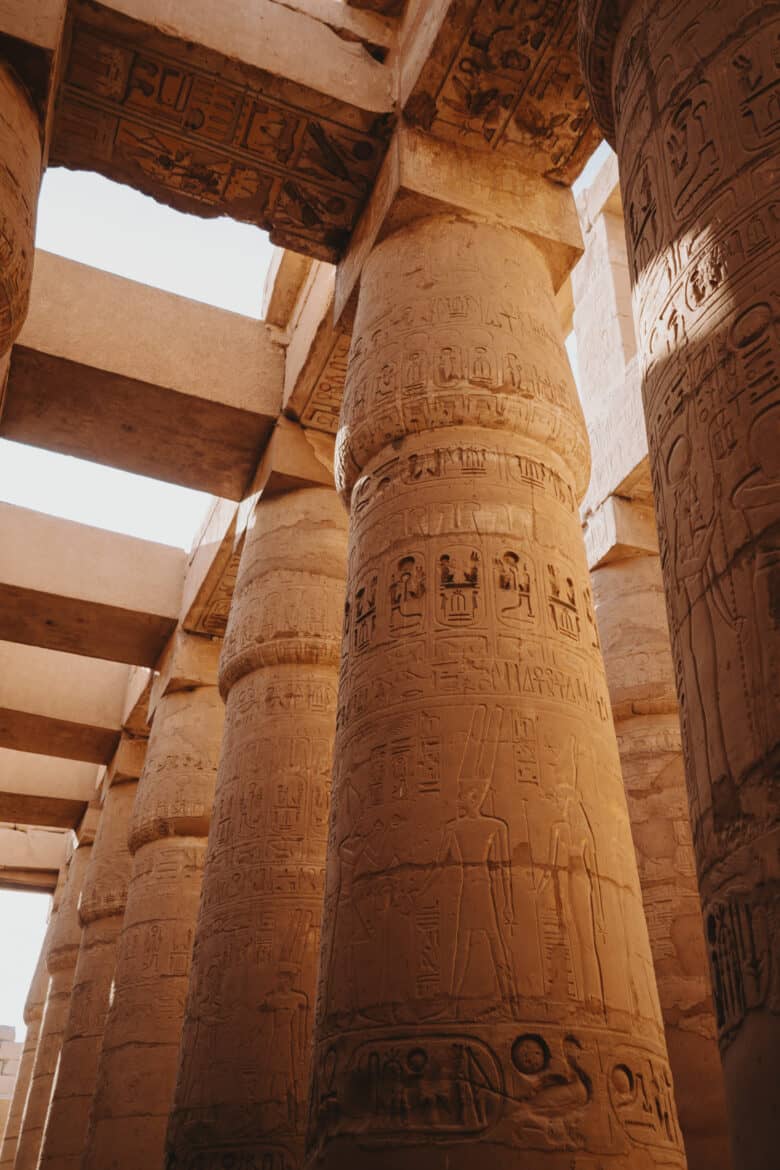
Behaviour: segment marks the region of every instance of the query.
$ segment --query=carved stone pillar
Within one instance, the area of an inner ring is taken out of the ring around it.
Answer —
[[[114,982],[114,995],[107,1017],[83,1164],[84,1170],[145,1170],[162,1165],[166,1124],[172,1099],[208,829],[223,721],[223,705],[215,685],[166,692],[158,699],[131,822],[129,845],[133,860]]]
[[[208,1156],[241,1164],[298,1167],[302,1164],[319,941],[346,559],[346,513],[333,487],[311,487],[260,500],[246,537],[220,666],[220,684],[226,700],[226,723],[204,879],[176,1097],[169,1134],[168,1166],[222,1165]]]
[[[14,70],[0,59],[0,208],[0,223],[2,227],[2,248],[0,255],[0,357],[8,350],[19,331],[26,315],[33,267],[35,221],[42,162],[42,134],[38,116],[25,89]]]
[[[145,744],[140,741],[136,744],[121,744],[119,748],[137,756],[135,776],[115,772],[106,794],[79,908],[82,933],[69,1014],[64,1036],[60,1066],[42,1149],[39,1170],[79,1170],[83,1153],[115,969],[117,945],[122,927],[131,861],[128,845],[128,832]]]
[[[25,1041],[13,1096],[0,1151],[0,1170],[13,1170],[18,1142],[34,1065],[49,979],[45,959],[49,933],[48,929],[34,973],[24,1008],[24,1019],[26,1026]]]
[[[66,1024],[81,936],[81,925],[78,914],[78,905],[93,844],[85,840],[73,853],[69,862],[58,910],[52,921],[46,956],[49,984],[26,1106],[13,1170],[37,1170],[40,1152]]]
[[[729,1170],[731,1165],[722,1072],[718,1054],[714,1013],[689,822],[680,729],[659,559],[649,554],[606,563],[591,571],[595,611],[602,643],[659,994],[689,1170]]]
[[[777,436],[780,426],[777,317],[778,261],[777,176],[780,123],[777,114],[777,6],[756,0],[693,0],[684,4],[581,0],[581,49],[596,114],[618,152],[663,570],[681,716],[691,816],[736,1166],[741,1170],[761,1170],[775,1160],[780,1081],[774,1073],[780,1041],[780,914],[778,910],[778,774],[780,767],[780,473]]]
[[[577,509],[590,472],[585,427],[565,354],[545,256],[526,235],[466,218],[446,215],[405,225],[374,248],[363,268],[341,422],[338,477],[352,516],[311,1109],[309,1167],[416,1170],[433,1166],[460,1170],[482,1159],[498,1170],[557,1170],[577,1159],[603,1168],[684,1166],[663,1032]]]

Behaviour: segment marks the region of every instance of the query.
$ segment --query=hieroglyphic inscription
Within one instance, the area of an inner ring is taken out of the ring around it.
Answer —
[[[506,155],[524,167],[564,182],[572,182],[598,141],[587,100],[576,50],[577,3],[545,0],[479,0],[458,0],[450,6],[447,18],[406,107],[406,117],[441,138]]]
[[[472,1166],[475,1138],[497,1167],[512,1166],[524,1150],[539,1150],[539,1167],[574,1149],[614,1166],[639,1145],[611,1102],[607,1078],[613,1055],[631,1039],[664,1085],[670,1078],[576,507],[585,455],[584,423],[574,394],[541,257],[521,237],[460,221],[433,221],[390,237],[375,250],[363,275],[341,420],[339,480],[352,511],[342,652],[309,1137],[313,1157],[322,1168],[365,1166],[393,1149],[445,1142],[451,1168]],[[648,1137],[655,1165],[683,1164],[674,1117]]]
[[[327,103],[315,92],[227,60],[216,52],[186,44],[100,6],[80,0],[73,6],[68,55],[59,92],[51,158],[52,163],[97,170],[111,178],[128,182],[179,209],[203,216],[226,215],[267,228],[275,242],[326,260],[335,260],[343,249],[381,163],[390,129],[385,119],[331,98]]]

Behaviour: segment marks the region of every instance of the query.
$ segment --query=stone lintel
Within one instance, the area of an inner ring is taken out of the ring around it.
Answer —
[[[124,665],[12,642],[0,642],[0,747],[98,764],[109,762],[118,742],[128,670]]]
[[[134,665],[154,665],[174,627],[179,612],[185,557],[182,550],[88,526],[12,505],[0,504],[0,639]]]
[[[436,43],[452,7],[452,0],[407,0],[402,22],[398,32],[396,46],[388,56],[388,66],[395,69],[398,75],[399,106],[405,108]]]
[[[613,561],[640,555],[659,555],[658,537],[652,506],[610,495],[588,519],[585,528],[585,541],[589,569],[593,570]]]
[[[620,188],[617,155],[611,150],[591,182],[576,198],[577,210],[584,233],[603,213],[610,213],[622,219],[623,212]]]
[[[393,109],[392,75],[367,50],[367,46],[389,47],[393,28],[371,14],[354,12],[346,5],[315,0],[299,0],[295,3],[280,4],[273,0],[255,0],[250,4],[223,5],[217,14],[211,0],[167,0],[163,11],[158,0],[111,0],[101,6],[186,42],[218,52],[228,58],[290,82],[297,83],[328,97],[379,113]]]
[[[75,831],[79,847],[93,844],[102,810],[99,796],[95,796],[87,807]]]
[[[121,724],[123,731],[136,738],[147,738],[149,733],[149,700],[154,673],[147,667],[130,666],[128,674]]]
[[[320,263],[314,265],[302,290],[291,325],[285,368],[285,380],[282,410],[308,427],[336,434],[350,339],[346,324],[335,325],[333,311],[336,271],[332,265]]]
[[[54,892],[59,874],[66,861],[67,849],[71,833],[60,830],[20,827],[13,825],[0,824],[0,888],[37,892]]]
[[[150,720],[154,717],[154,713],[161,698],[169,694],[202,686],[217,686],[221,639],[206,637],[177,629],[165,648],[157,666],[158,673],[152,685],[149,707]]]
[[[284,363],[281,332],[268,324],[209,306],[37,250],[29,313],[13,349],[0,429],[4,437],[239,500],[248,486],[281,403]]]
[[[61,42],[68,0],[4,0],[0,10],[0,58],[8,62],[22,80],[33,100],[43,127],[46,121],[48,97],[58,51]]]
[[[88,804],[95,792],[99,769],[93,764],[64,760],[49,756],[0,748],[0,821],[23,825],[63,828],[76,828]]]
[[[533,173],[522,171],[515,162],[458,145],[437,140],[402,125],[395,134],[365,210],[354,231],[349,248],[337,269],[334,314],[336,324],[353,307],[364,262],[379,241],[408,222],[437,214],[463,213],[524,232],[545,255],[556,293],[582,252],[582,240],[571,190]]]
[[[191,633],[222,637],[225,631],[237,568],[237,556],[233,553],[238,505],[232,501],[215,499],[189,554],[189,562],[184,582],[180,619],[181,628]]]
[[[314,262],[310,258],[284,248],[275,247],[272,256],[265,282],[262,301],[262,319],[267,323],[283,330],[287,329],[305,281]]]
[[[103,781],[104,793],[111,785],[135,781],[140,778],[145,760],[147,745],[147,740],[133,737],[123,733],[114,755],[105,770]]]

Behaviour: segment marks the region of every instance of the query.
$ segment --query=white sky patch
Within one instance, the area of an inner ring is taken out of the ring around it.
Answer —
[[[0,890],[0,936],[3,948],[3,959],[0,963],[0,1024],[15,1026],[17,1040],[23,1040],[26,1030],[23,1017],[24,1004],[43,941],[51,900],[48,895],[5,890]]]

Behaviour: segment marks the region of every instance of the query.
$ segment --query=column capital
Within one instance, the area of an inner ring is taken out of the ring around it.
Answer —
[[[652,506],[611,495],[589,516],[585,525],[585,542],[589,570],[593,570],[607,563],[639,555],[659,555],[658,537]]]
[[[137,781],[142,773],[147,749],[147,739],[136,737],[123,733],[114,755],[106,769],[103,784],[104,795],[114,785]]]
[[[615,45],[620,27],[634,0],[580,0],[578,37],[581,63],[592,112],[607,141],[614,147],[615,143],[615,120],[612,91],[612,77]]]
[[[572,190],[536,174],[521,170],[515,161],[436,139],[403,125],[396,132],[362,216],[353,233],[351,243],[337,270],[333,317],[337,323],[354,315],[356,295],[365,261],[380,241],[414,220],[455,213],[521,231],[531,239],[545,256],[556,293],[582,252],[581,237]]]
[[[149,705],[149,714],[152,719],[161,697],[177,692],[203,686],[216,686],[221,640],[202,635],[188,633],[178,628],[170,639],[158,663],[158,673],[152,684]]]

